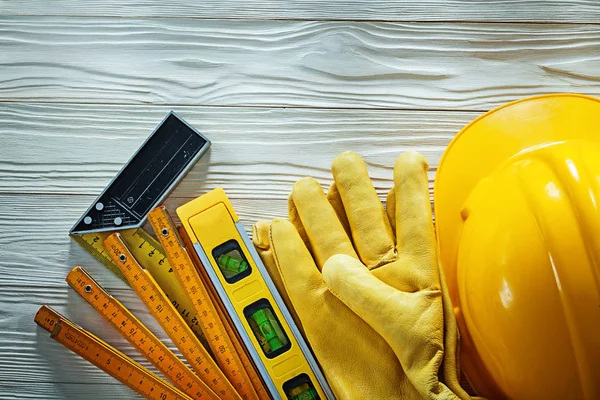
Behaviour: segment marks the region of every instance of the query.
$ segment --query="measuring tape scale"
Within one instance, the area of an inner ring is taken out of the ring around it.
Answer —
[[[114,328],[167,378],[178,388],[191,397],[197,399],[219,399],[216,395],[163,343],[140,321],[123,305],[94,280],[83,268],[77,266],[70,271],[66,278],[66,282],[79,294]]]
[[[139,264],[149,271],[158,284],[203,344],[205,348],[209,349],[208,343],[205,338],[193,308],[177,279],[160,244],[148,233],[142,228],[119,231],[122,238]],[[83,234],[70,234],[72,238],[94,257],[125,282],[129,283],[121,271],[113,262],[103,245],[104,241],[112,232],[96,232]]]
[[[41,327],[51,333],[51,338],[64,346],[149,400],[193,400],[189,396],[172,386],[161,378],[110,345],[70,321],[49,307],[43,305],[36,314],[34,321]]]
[[[213,302],[204,284],[198,274],[187,251],[183,246],[175,228],[174,224],[166,211],[165,207],[159,207],[148,213],[148,220],[153,228],[171,265],[178,280],[200,319],[200,324],[206,337],[209,339],[209,343],[218,365],[243,399],[258,399],[257,394],[230,338],[230,333],[226,329]]]
[[[241,399],[231,384],[175,308],[148,271],[142,268],[124,242],[119,233],[113,233],[104,241],[104,245],[113,261],[121,270],[140,299],[145,305],[155,319],[161,326],[199,377],[220,397],[226,399]]]
[[[229,333],[235,349],[241,360],[251,380],[255,390],[261,400],[270,400],[271,397],[266,389],[263,381],[257,371],[256,367],[250,359],[250,355],[242,343],[242,339],[238,331],[233,328],[233,323],[223,304],[220,300],[216,291],[210,280],[195,251],[190,252],[186,252],[190,257],[198,275],[207,290],[213,305],[215,305],[220,318],[223,324]],[[178,236],[183,242],[184,248],[189,249],[193,248],[192,243],[183,226],[177,227]]]

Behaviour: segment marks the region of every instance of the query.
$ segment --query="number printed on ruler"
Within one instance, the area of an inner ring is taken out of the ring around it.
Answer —
[[[159,243],[143,229],[139,228],[126,230],[120,232],[124,241],[140,265],[149,271],[170,300],[206,347],[208,344],[198,323],[198,319],[173,272],[165,254]],[[108,232],[96,232],[82,235],[70,235],[74,240],[125,282],[129,283],[118,267],[114,263],[104,247],[102,242],[112,233]]]
[[[81,267],[75,267],[67,276],[66,281],[76,291],[111,325],[133,346],[145,357],[167,378],[178,388],[190,396],[197,399],[219,399],[206,384],[197,376],[164,344],[140,321],[123,305],[103,288]]]
[[[208,276],[202,264],[195,251],[187,252],[191,259],[193,264],[204,287],[207,291],[212,304],[216,307],[217,312],[227,331],[231,333],[230,337],[237,353],[240,357],[245,369],[249,376],[260,400],[271,400],[271,397],[267,391],[262,380],[257,372],[256,367],[252,362],[248,353],[237,330],[233,327],[233,323],[218,296],[215,289],[212,285]],[[192,249],[193,246],[184,227],[177,227],[178,238],[181,239],[184,249]]]
[[[52,309],[46,306],[41,306],[34,319],[37,324],[51,333],[53,339],[140,394],[148,399],[155,400],[193,400],[188,396],[110,345],[76,325]]]
[[[241,399],[233,387],[183,319],[165,295],[151,275],[139,265],[121,238],[120,234],[114,233],[105,240],[104,245],[113,261],[121,270],[140,299],[180,351],[195,372],[217,395],[227,399]]]
[[[164,207],[159,207],[148,213],[148,219],[156,234],[166,254],[172,268],[190,302],[194,306],[196,314],[200,317],[200,324],[207,338],[217,362],[229,380],[234,386],[243,399],[259,399],[240,357],[236,351],[230,336],[232,332],[228,332],[215,306],[212,301],[208,292],[200,278],[190,257],[177,234],[175,227]]]

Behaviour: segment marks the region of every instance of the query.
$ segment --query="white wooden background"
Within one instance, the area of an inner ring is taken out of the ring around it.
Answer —
[[[337,1],[306,0],[288,1],[156,1],[0,0],[0,399],[15,398],[137,398],[134,393],[65,350],[33,323],[33,315],[42,303],[50,305],[139,360],[140,359],[63,280],[73,265],[81,264],[160,333],[127,288],[66,236],[70,227],[167,112],[173,109],[213,140],[213,147],[166,202],[172,208],[213,188],[224,186],[247,227],[258,219],[286,215],[286,196],[294,180],[310,174],[326,185],[330,184],[329,163],[336,154],[350,148],[365,157],[381,197],[390,189],[391,166],[398,153],[410,149],[421,151],[431,160],[431,182],[444,147],[464,124],[489,108],[527,95],[563,91],[600,95],[600,2],[593,0],[498,1],[420,0],[401,1],[359,0]]]

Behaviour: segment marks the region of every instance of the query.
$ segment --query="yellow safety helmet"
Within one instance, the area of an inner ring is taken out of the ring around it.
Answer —
[[[461,364],[467,378],[478,394],[494,399],[600,399],[600,99],[568,93],[529,98],[504,105],[481,116],[462,129],[450,144],[440,162],[435,182],[434,201],[439,252],[462,337]]]

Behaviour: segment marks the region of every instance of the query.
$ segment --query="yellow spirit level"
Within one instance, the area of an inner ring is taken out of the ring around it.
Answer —
[[[254,248],[225,193],[222,189],[216,189],[178,208],[177,213],[219,297],[249,352],[273,398],[296,400],[331,399],[335,398],[316,362]]]

